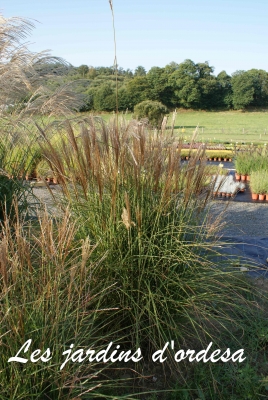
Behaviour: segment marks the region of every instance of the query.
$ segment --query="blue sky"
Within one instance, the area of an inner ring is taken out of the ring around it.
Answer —
[[[180,63],[186,59],[190,59],[196,62],[208,61],[215,69],[215,73],[225,70],[230,74],[237,70],[255,68],[268,70],[268,0],[154,0],[113,0],[114,7],[117,43],[117,59],[120,66],[134,70],[136,66],[142,65],[148,70],[153,66],[164,66],[173,61]],[[75,66],[83,64],[98,66],[112,66],[114,59],[114,50],[111,12],[108,0],[43,0],[1,0],[1,11],[4,17],[18,16],[30,18],[39,21],[28,40],[32,51],[51,50],[51,54],[64,58]]]

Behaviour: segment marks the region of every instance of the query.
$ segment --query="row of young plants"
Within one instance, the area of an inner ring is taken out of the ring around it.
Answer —
[[[252,171],[250,177],[250,187],[252,194],[252,199],[255,200],[264,200],[268,201],[268,169],[266,170],[262,170]]]
[[[234,156],[234,152],[230,150],[214,150],[206,149],[205,152],[205,157],[207,161],[223,161],[227,162],[228,161],[232,161],[232,160]],[[190,158],[195,154],[196,150],[194,149],[189,150],[187,149],[182,149],[181,152],[181,158],[184,159],[188,160]]]
[[[236,172],[236,179],[244,181],[250,181],[250,187],[252,194],[252,200],[268,200],[268,153],[265,148],[261,149],[256,149],[249,151],[239,152],[236,156],[235,162]]]
[[[255,171],[268,170],[268,153],[265,147],[261,149],[256,148],[250,149],[243,151],[237,152],[235,158],[235,165],[236,173],[241,176],[250,176],[251,172]]]

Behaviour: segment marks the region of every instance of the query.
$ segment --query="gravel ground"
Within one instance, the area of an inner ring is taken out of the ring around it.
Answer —
[[[30,202],[33,207],[36,205],[38,209],[39,208],[41,202],[41,207],[45,206],[50,213],[56,215],[54,214],[58,215],[60,211],[56,206],[53,197],[50,192],[46,187],[42,186],[40,187],[34,187],[33,190],[33,194],[38,200],[34,198],[30,199]],[[61,187],[58,185],[50,185],[50,188],[52,192],[55,197],[59,196],[61,193]]]
[[[211,208],[212,214],[215,218],[218,214],[223,213],[223,217],[225,224],[219,233],[229,236],[238,236],[243,235],[254,237],[268,237],[268,203],[260,204],[230,201],[229,203],[223,201],[215,200]]]

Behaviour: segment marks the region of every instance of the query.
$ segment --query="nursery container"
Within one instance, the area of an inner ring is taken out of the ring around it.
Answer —
[[[258,194],[252,193],[252,200],[258,200],[259,196]]]

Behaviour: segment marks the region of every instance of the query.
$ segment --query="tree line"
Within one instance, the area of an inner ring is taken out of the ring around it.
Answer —
[[[79,111],[114,111],[116,107],[116,79],[118,88],[118,107],[120,111],[133,110],[136,105],[146,100],[158,101],[170,109],[178,108],[210,110],[215,109],[244,109],[248,107],[268,107],[268,74],[265,70],[253,69],[247,71],[239,70],[230,75],[223,71],[214,76],[214,68],[208,62],[196,63],[189,59],[181,63],[172,62],[164,67],[153,67],[147,72],[144,67],[138,66],[134,72],[129,69],[117,68],[117,76],[114,67],[92,67],[85,65],[77,67],[66,67],[62,74],[57,74],[47,82],[50,87],[55,89],[60,84],[60,80],[66,82],[75,81],[75,90],[82,96],[84,104]]]

